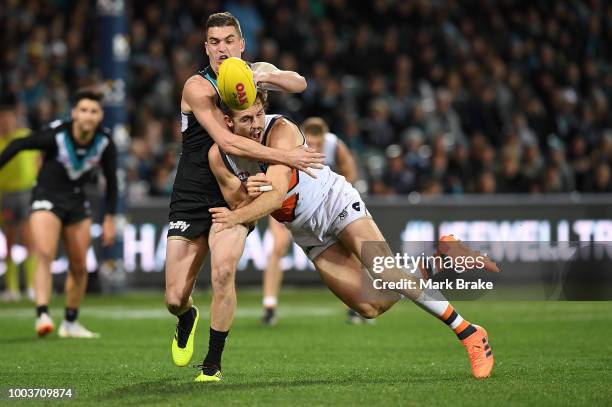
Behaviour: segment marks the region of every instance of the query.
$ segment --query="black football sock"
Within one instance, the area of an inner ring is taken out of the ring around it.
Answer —
[[[36,311],[37,317],[39,317],[44,313],[49,314],[49,312],[48,305],[42,305],[36,307]]]
[[[221,366],[221,360],[222,354],[224,347],[229,331],[223,332],[214,330],[211,326],[210,330],[209,345],[208,352],[204,360],[203,364],[207,367],[211,367],[216,366],[219,370]]]
[[[177,317],[179,321],[177,325],[177,345],[181,348],[185,348],[195,321],[196,313],[195,309],[192,307],[186,311],[182,314]]]
[[[276,308],[270,307],[272,308],[265,308],[265,314],[264,318],[269,319],[273,318],[275,315]]]
[[[178,316],[179,322],[181,325],[183,327],[191,329],[192,326],[195,320],[196,313],[194,308],[190,307],[188,310]]]
[[[69,322],[75,322],[78,317],[78,312],[79,312],[78,308],[72,308],[66,307],[65,310],[65,320]]]

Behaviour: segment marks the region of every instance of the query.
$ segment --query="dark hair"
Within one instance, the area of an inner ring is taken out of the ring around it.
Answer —
[[[302,129],[303,133],[315,136],[322,136],[328,132],[329,132],[329,127],[323,119],[319,117],[312,117],[305,120],[302,125]]]
[[[237,18],[228,12],[221,12],[219,13],[211,14],[207,19],[205,24],[206,34],[207,37],[208,33],[208,29],[211,27],[220,27],[233,26],[237,31],[240,37],[242,38],[242,33],[241,29],[240,24]]]
[[[268,107],[267,100],[267,92],[264,90],[257,90],[256,98],[253,104],[255,104],[259,101],[263,106],[264,110]],[[226,115],[230,117],[234,117],[235,110],[231,108],[227,105],[220,98],[219,105],[222,112]]]
[[[101,104],[104,97],[103,93],[99,91],[92,89],[87,88],[89,89],[82,89],[78,90],[75,96],[74,103],[75,105],[79,103],[81,100],[85,99],[92,100],[96,101]]]

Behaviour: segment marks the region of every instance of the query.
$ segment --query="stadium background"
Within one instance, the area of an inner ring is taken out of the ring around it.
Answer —
[[[611,302],[498,301],[457,303],[463,315],[488,328],[497,363],[492,378],[481,383],[470,378],[464,352],[444,326],[410,304],[401,304],[369,326],[353,327],[343,323],[345,309],[327,290],[303,286],[319,281],[296,247],[286,259],[287,279],[298,288],[281,292],[278,326],[266,331],[260,326],[261,300],[259,291],[240,288],[238,312],[224,357],[225,382],[215,387],[192,386],[194,371],[174,368],[167,351],[176,320],[163,308],[163,249],[168,197],[180,147],[179,98],[184,80],[205,64],[202,19],[219,10],[230,10],[240,19],[247,42],[246,60],[264,60],[301,73],[309,83],[304,95],[273,95],[271,110],[301,120],[310,115],[322,116],[358,157],[359,188],[390,241],[431,239],[447,228],[459,229],[466,239],[549,240],[595,240],[609,248],[612,234],[611,192],[612,128],[609,109],[612,98],[612,5],[608,1],[584,0],[523,2],[518,0],[422,1],[275,0],[239,1],[3,0],[0,9],[0,84],[3,94],[15,93],[20,124],[35,131],[55,118],[68,116],[71,97],[77,88],[104,83],[109,92],[105,113],[115,121],[115,137],[122,148],[128,219],[117,253],[125,268],[128,288],[155,288],[116,295],[87,295],[81,318],[103,337],[96,341],[36,340],[32,327],[34,312],[28,301],[0,305],[0,405],[7,387],[71,387],[76,390],[75,405],[145,404],[150,405],[358,405],[611,405]],[[264,220],[249,240],[251,261],[238,274],[239,284],[258,284],[269,246]],[[89,258],[93,290],[101,288],[100,261],[114,254],[100,252],[97,247]],[[199,290],[194,296],[205,320],[210,293]],[[57,294],[50,305],[54,318],[62,316],[63,297]],[[65,258],[54,265],[56,289],[61,287]],[[207,338],[202,329],[196,338],[197,360],[205,348]],[[209,278],[205,271],[197,284],[205,289]],[[17,262],[24,251],[14,247]],[[0,259],[5,255],[0,235]],[[121,33],[113,43],[112,31]]]
[[[571,229],[569,240],[611,241],[610,210],[606,204],[611,202],[612,124],[609,107],[612,96],[612,72],[610,64],[611,7],[606,1],[536,2],[530,5],[517,1],[488,2],[375,1],[351,3],[344,1],[235,1],[231,2],[133,1],[74,2],[76,1],[9,1],[0,13],[3,44],[0,82],[4,93],[17,95],[20,124],[35,131],[53,119],[68,116],[71,95],[77,88],[105,83],[108,92],[107,115],[115,127],[115,137],[122,149],[129,223],[115,256],[125,260],[128,270],[151,272],[151,253],[155,253],[154,271],[162,272],[164,222],[180,145],[179,100],[184,80],[207,63],[202,47],[204,18],[221,8],[233,12],[241,22],[247,45],[245,59],[267,61],[305,75],[309,88],[300,95],[273,94],[269,111],[286,114],[298,121],[312,115],[322,116],[356,155],[360,177],[355,186],[365,195],[389,240],[401,240],[404,229],[421,221],[439,224],[449,220],[479,221],[489,207],[487,220],[519,222],[530,219],[549,221],[556,219],[602,221],[590,237]],[[270,241],[263,221],[255,236],[267,245],[246,268],[261,271]],[[298,247],[284,263],[289,268],[304,268]],[[556,218],[533,207],[564,206],[569,211]],[[161,276],[131,278],[131,282],[161,284]],[[510,240],[530,240],[537,238],[518,231]],[[287,272],[288,281],[304,281],[304,277]],[[65,271],[65,261],[57,262],[55,271]],[[475,240],[495,238],[492,230]],[[257,282],[259,273],[239,280]],[[119,23],[107,21],[108,15],[120,17]],[[317,281],[315,273],[305,280]],[[386,207],[405,208],[389,212]],[[99,262],[90,262],[94,272]]]

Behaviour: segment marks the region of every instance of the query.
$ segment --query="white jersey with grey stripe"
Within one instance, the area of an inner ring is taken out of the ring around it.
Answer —
[[[334,180],[340,176],[335,174],[327,165],[320,169],[313,169],[314,178],[298,170],[293,170],[288,192],[285,196],[283,207],[271,214],[275,219],[286,224],[290,229],[299,227],[313,215],[327,197]],[[262,172],[267,172],[267,163],[243,157],[239,157],[227,154],[220,150],[221,156],[227,168],[245,184],[249,176]],[[278,119],[283,118],[292,121],[282,115],[266,115],[262,140],[262,144],[266,144],[268,134]],[[305,139],[302,134],[303,140],[302,144],[305,145]],[[294,203],[289,209],[289,203]]]

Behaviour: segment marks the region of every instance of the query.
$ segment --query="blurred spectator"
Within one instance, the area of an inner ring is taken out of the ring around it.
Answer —
[[[593,192],[612,192],[612,181],[610,171],[610,164],[603,162],[598,164],[595,168],[594,177],[594,183]]]
[[[395,144],[390,146],[386,149],[386,153],[388,160],[388,167],[383,177],[383,180],[389,192],[396,194],[406,194],[415,189],[416,185],[416,180],[415,173],[405,166],[400,145]]]
[[[498,179],[496,183],[497,187],[497,192],[506,193],[523,193],[528,191],[527,183],[520,170],[520,161],[518,155],[514,152],[510,150],[506,150],[502,156],[501,168],[499,172]]]
[[[497,192],[496,181],[494,173],[491,171],[483,171],[478,177],[476,188],[475,192],[483,194],[492,194]]]

